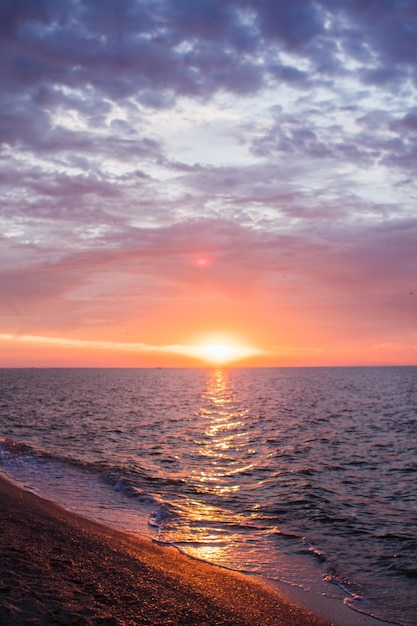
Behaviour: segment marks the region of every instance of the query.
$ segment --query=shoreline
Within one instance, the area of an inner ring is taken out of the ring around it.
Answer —
[[[63,624],[121,626],[147,625],[152,626],[196,625],[215,626],[330,626],[327,622],[300,608],[284,601],[275,593],[245,576],[225,571],[212,565],[190,559],[173,548],[159,546],[150,541],[105,526],[72,513],[19,487],[0,475],[0,498],[2,514],[0,518],[0,623],[12,626]]]
[[[272,587],[254,578],[188,557],[173,547],[161,546],[149,539],[117,530],[71,512],[24,489],[0,473],[0,500],[2,513],[0,520],[0,623],[10,626],[63,624],[122,626],[148,625],[179,626],[323,626],[348,624],[364,626],[384,623],[357,613],[338,603],[329,614],[329,604],[318,601],[313,614],[300,595],[276,586]],[[347,623],[342,616],[347,610]]]

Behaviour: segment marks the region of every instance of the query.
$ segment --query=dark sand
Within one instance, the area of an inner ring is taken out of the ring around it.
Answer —
[[[19,488],[0,476],[0,624],[10,626],[26,624],[47,625],[123,625],[256,626],[281,625],[324,626],[329,624],[307,612],[282,600],[280,596],[252,579],[186,557],[173,548],[161,547],[148,540],[120,532],[78,516]]]

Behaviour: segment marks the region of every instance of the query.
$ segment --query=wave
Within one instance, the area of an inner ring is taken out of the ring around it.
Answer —
[[[134,485],[133,481],[129,478],[113,472],[104,472],[100,477],[103,482],[104,483],[111,486],[114,491],[120,493],[129,498],[133,498],[140,503],[149,504],[155,504],[160,502],[160,499],[153,495]]]
[[[160,496],[145,489],[138,484],[141,477],[134,478],[128,475],[124,468],[94,463],[86,463],[50,454],[23,443],[0,436],[0,466],[9,477],[19,482],[29,491],[94,519],[125,530],[143,533],[149,536],[148,521],[153,510],[160,507],[163,502]]]
[[[58,473],[77,470],[83,474],[92,476],[99,480],[105,485],[111,486],[115,492],[120,493],[129,498],[135,498],[138,502],[149,503],[159,502],[159,498],[155,495],[148,492],[141,484],[155,485],[159,479],[146,473],[101,461],[90,462],[46,452],[32,446],[0,435],[0,462],[5,472],[13,478],[15,474],[24,473],[23,467],[27,466],[29,476],[30,472],[34,473],[36,468],[40,471],[48,468],[52,471],[54,467]],[[167,483],[164,479],[161,483]]]

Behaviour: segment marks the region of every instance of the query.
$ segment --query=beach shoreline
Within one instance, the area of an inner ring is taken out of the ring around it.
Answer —
[[[174,547],[160,546],[148,539],[113,529],[68,511],[21,488],[4,476],[0,474],[0,500],[2,514],[0,518],[0,623],[9,626],[62,624],[124,626],[144,625],[269,626],[323,626],[344,623],[319,617],[320,607],[313,613],[283,594],[246,575],[227,571],[214,565],[198,561],[181,553]],[[343,606],[338,609],[348,611],[352,617],[351,624],[382,623],[362,615],[354,616],[350,610]]]
[[[93,624],[124,625],[147,624],[151,625],[198,624],[231,626],[260,624],[269,625],[276,624],[326,626],[324,621],[294,606],[289,605],[261,585],[216,567],[190,559],[173,548],[156,546],[149,540],[132,536],[81,517],[18,487],[0,476],[1,523],[0,623],[15,626],[26,624]]]

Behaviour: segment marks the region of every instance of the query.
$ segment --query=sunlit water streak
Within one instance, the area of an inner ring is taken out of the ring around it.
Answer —
[[[417,624],[417,367],[372,368],[113,370],[0,370],[0,460],[6,472],[40,494],[101,521],[166,542],[172,542],[193,556],[342,599],[355,609],[407,626]]]

